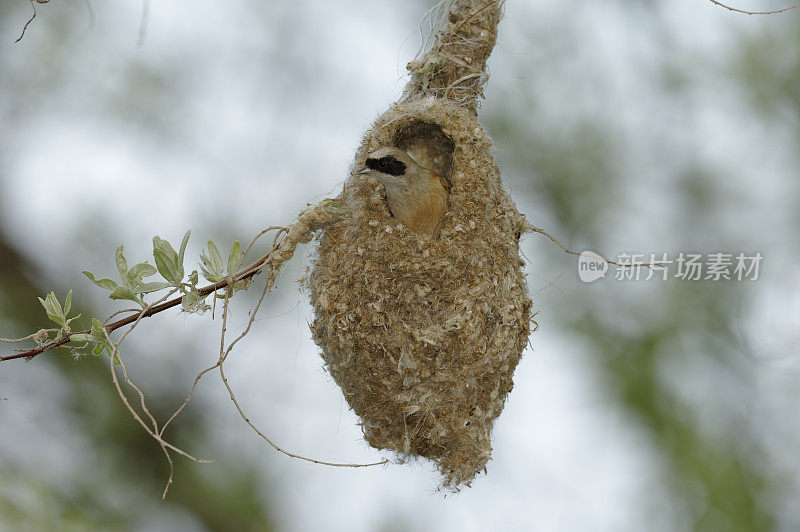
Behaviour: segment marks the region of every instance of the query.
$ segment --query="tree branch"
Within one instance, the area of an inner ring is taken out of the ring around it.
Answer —
[[[284,239],[274,242],[272,249],[268,253],[228,278],[198,289],[200,296],[206,296],[239,281],[250,279],[268,267],[267,289],[271,288],[276,281],[277,273],[283,263],[291,258],[298,244],[310,241],[314,232],[339,220],[342,216],[342,212],[335,201],[323,200],[322,202],[303,211],[294,224],[281,228],[278,234],[285,233]],[[182,297],[178,296],[172,299],[103,326],[106,332],[110,333],[120,328],[180,305]],[[27,351],[0,357],[0,362],[23,358],[29,360],[42,353],[63,346],[69,342],[73,334],[90,334],[91,330],[73,332],[61,339]]]
[[[766,11],[752,11],[744,10],[732,7],[716,0],[708,0],[712,3],[718,6],[726,9],[730,11],[750,15],[766,15],[782,13],[800,7],[800,4],[793,5],[789,7],[776,10]]]

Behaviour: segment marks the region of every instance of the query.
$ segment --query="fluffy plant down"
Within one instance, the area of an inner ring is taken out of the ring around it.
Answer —
[[[311,328],[326,366],[360,419],[365,438],[374,448],[394,450],[403,458],[421,456],[435,461],[444,477],[443,486],[454,488],[471,482],[490,460],[492,426],[513,386],[512,376],[528,340],[532,313],[517,243],[527,224],[503,188],[499,171],[492,158],[492,141],[470,111],[445,100],[427,97],[395,105],[375,122],[359,148],[341,199],[344,217],[325,228],[307,284],[316,316]],[[382,146],[402,147],[450,182],[449,210],[437,235],[412,232],[391,216],[383,187],[370,177],[354,174],[369,153]]]
[[[443,486],[453,489],[469,484],[491,458],[491,428],[513,386],[513,374],[529,338],[531,313],[519,251],[519,235],[529,227],[505,191],[492,156],[493,143],[477,120],[477,100],[488,77],[485,63],[494,47],[503,1],[453,0],[441,2],[427,15],[432,36],[427,50],[407,66],[411,77],[401,100],[376,120],[359,146],[339,203],[342,216],[323,230],[313,268],[306,280],[315,314],[312,330],[326,366],[360,420],[364,436],[373,447],[395,451],[400,458],[424,457],[434,461],[443,475]],[[383,186],[372,178],[356,174],[370,152],[389,145],[405,150],[421,165],[445,177],[450,186],[447,213],[437,234],[414,233],[391,215]]]

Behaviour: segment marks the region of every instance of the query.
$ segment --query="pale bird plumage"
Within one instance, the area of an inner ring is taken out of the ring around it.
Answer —
[[[393,147],[383,147],[369,154],[365,165],[358,173],[372,176],[384,185],[390,210],[393,215],[409,228],[415,231],[434,234],[448,210],[448,194],[445,181],[441,176],[421,166],[403,150]]]

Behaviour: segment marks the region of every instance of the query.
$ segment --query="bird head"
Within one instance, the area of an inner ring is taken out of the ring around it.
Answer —
[[[418,172],[419,166],[406,152],[398,148],[392,147],[384,147],[370,153],[365,162],[365,166],[356,173],[363,175],[370,175],[388,187],[397,186],[408,183]]]

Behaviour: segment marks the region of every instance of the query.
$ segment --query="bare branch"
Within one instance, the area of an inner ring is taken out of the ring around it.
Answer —
[[[708,0],[712,3],[718,6],[728,10],[734,12],[750,15],[768,15],[781,13],[798,8],[800,4],[792,5],[792,6],[776,10],[766,11],[752,11],[744,10],[732,7],[716,0]]]
[[[149,0],[142,0],[142,15],[140,23],[139,34],[137,44],[138,47],[142,47],[144,43],[146,37],[147,29],[149,23],[150,13],[150,5]]]
[[[541,234],[547,237],[566,253],[573,255],[580,256],[582,252],[577,252],[569,249],[562,244],[562,243],[549,233],[542,229],[534,226],[525,222],[525,229],[529,230],[529,231]],[[646,267],[651,269],[654,267],[663,267],[662,263],[623,264],[613,260],[603,257],[604,262],[625,268],[630,267]]]
[[[36,18],[37,14],[36,4],[35,4],[34,0],[29,0],[33,9],[33,14],[24,26],[22,31],[18,39],[13,42],[18,43],[22,40],[29,25]],[[44,3],[43,1],[38,3]],[[46,0],[44,1],[50,1]]]

